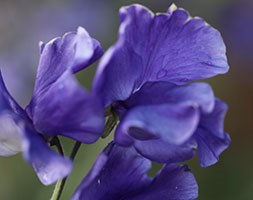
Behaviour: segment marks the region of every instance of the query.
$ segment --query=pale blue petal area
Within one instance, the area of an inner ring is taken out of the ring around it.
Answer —
[[[120,8],[120,14],[121,24],[117,43],[106,52],[99,65],[94,84],[94,89],[102,96],[105,106],[115,101],[127,99],[132,93],[140,88],[146,81],[167,81],[175,84],[180,85],[193,81],[214,76],[218,74],[222,74],[227,72],[229,67],[227,62],[225,45],[219,32],[206,23],[202,18],[191,18],[188,12],[182,9],[170,8],[168,13],[158,14],[155,15],[146,8],[140,5],[130,5],[132,6]]]
[[[0,138],[0,156],[11,156],[17,154],[17,153],[22,152],[22,132],[21,128],[17,125],[14,119],[14,116],[10,113],[6,112],[2,113],[1,111],[0,118],[0,125],[1,129]]]
[[[158,140],[166,143],[177,144],[181,144],[190,138],[196,129],[199,121],[199,109],[194,104],[188,103],[174,104],[148,105],[144,106],[138,106],[128,111],[126,115],[122,119],[116,130],[115,136],[115,140],[118,144],[126,146],[133,144],[135,140],[144,141],[150,140],[151,141],[156,141]]]
[[[194,83],[186,85],[180,86],[171,83],[165,82],[147,82],[136,92],[128,99],[124,102],[120,102],[125,109],[129,109],[136,106],[141,105],[152,105],[169,103],[170,104],[175,104],[185,102],[190,102],[201,108],[202,112],[209,113],[213,110],[215,102],[215,98],[212,89],[208,84],[204,83]]]
[[[69,175],[72,170],[73,166],[73,165],[71,160],[60,155],[51,150],[42,137],[37,133],[33,131],[28,128],[24,128],[23,149],[24,157],[33,167],[37,175],[41,182],[45,185],[49,185],[54,183],[57,181],[62,179],[68,175]]]
[[[200,165],[203,167],[207,167],[216,163],[219,159],[220,154],[229,147],[231,140],[229,135],[225,132],[224,131],[224,120],[227,110],[227,106],[225,103],[218,99],[216,99],[215,106],[215,107],[212,113],[208,114],[203,114],[201,118],[199,127],[194,135],[194,139],[195,139],[198,145],[198,152]]]
[[[27,117],[25,112],[11,96],[7,90],[6,86],[5,86],[0,70],[0,125],[1,129],[0,134],[0,156],[9,156],[14,155],[22,151],[22,133],[21,129],[18,125],[18,123],[22,120],[26,120],[29,124],[29,120]]]
[[[103,131],[104,125],[104,114],[102,105],[99,98],[95,95],[86,91],[79,85],[74,76],[68,69],[62,76],[58,78],[56,82],[52,83],[50,87],[45,94],[41,95],[36,101],[36,105],[33,109],[33,122],[35,127],[38,131],[43,133],[47,137],[55,135],[61,135],[72,138],[79,141],[86,143],[91,143],[96,141],[101,135]]]

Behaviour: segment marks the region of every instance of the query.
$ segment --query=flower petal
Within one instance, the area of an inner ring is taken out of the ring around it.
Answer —
[[[47,136],[60,135],[66,136],[85,143],[90,143],[94,142],[99,138],[103,131],[104,125],[104,115],[102,105],[99,99],[94,95],[87,92],[79,85],[74,77],[68,69],[62,76],[58,78],[56,82],[52,83],[51,86],[44,95],[42,95],[36,100],[36,105],[33,109],[33,122],[37,130],[41,132]]]
[[[0,70],[0,125],[1,129],[0,136],[0,156],[9,156],[17,154],[17,153],[22,151],[22,134],[19,126],[17,126],[17,122],[18,124],[21,118],[26,119],[26,114],[24,111],[10,95],[4,83],[1,72]]]
[[[120,199],[126,195],[150,183],[150,178],[146,176],[146,172],[151,168],[151,162],[148,160],[137,154],[134,148],[128,148],[120,147],[113,143],[111,143],[100,155],[97,160],[93,167],[88,174],[83,180],[77,189],[71,200],[88,200],[92,199],[101,200],[105,200]]]
[[[225,115],[227,111],[227,106],[225,103],[218,99],[216,99],[214,111],[212,113],[208,114],[203,114],[203,116],[201,116],[200,124],[195,134],[194,133],[194,138],[196,141],[198,145],[198,152],[200,165],[203,167],[207,167],[214,164],[218,161],[219,157],[220,154],[226,149],[227,149],[230,144],[230,138],[228,134],[224,132],[224,128],[223,127]]]
[[[188,103],[176,104],[168,104],[154,105],[138,106],[128,111],[121,121],[116,130],[115,137],[116,142],[122,145],[128,145],[132,144],[136,140],[161,140],[168,143],[175,144],[181,144],[190,138],[196,129],[199,121],[199,109],[193,104]]]
[[[156,162],[163,163],[176,163],[183,162],[189,160],[195,156],[197,146],[195,142],[191,141],[188,141],[180,145],[169,143],[160,139],[158,140],[148,140],[144,141],[136,140],[135,139],[134,146],[139,153],[144,156],[144,157]]]
[[[48,185],[52,184],[61,179],[62,179],[68,175],[69,175],[72,169],[72,161],[57,154],[48,147],[48,146],[39,134],[30,130],[27,127],[24,132],[23,145],[23,150],[25,159],[32,165],[38,177],[43,184]]]
[[[37,132],[33,131],[33,127],[32,123],[28,117],[25,112],[15,101],[10,95],[7,90],[4,84],[2,77],[0,72],[0,91],[1,89],[0,98],[0,125],[1,129],[0,136],[0,156],[10,156],[22,151],[26,160],[32,165],[39,178],[43,184],[48,185],[53,183],[60,179],[61,179],[68,175],[72,169],[72,162],[68,159],[61,156],[57,154],[50,149],[46,143],[42,138]]]
[[[159,199],[174,200],[193,200],[197,199],[198,195],[198,186],[193,174],[191,172],[186,166],[172,165],[166,165],[161,171],[155,178],[150,185],[149,185],[144,189],[135,194],[125,200],[144,200],[142,199],[149,200]]]
[[[140,105],[152,105],[168,103],[171,104],[175,104],[185,102],[190,102],[201,108],[202,111],[207,112],[211,112],[214,107],[215,100],[213,92],[211,88],[208,84],[204,83],[194,83],[182,86],[178,86],[167,82],[146,82],[138,91],[133,94],[130,98],[123,102],[123,106],[127,109]]]
[[[88,199],[105,200],[114,200],[118,199],[127,200],[140,200],[144,199],[151,200],[158,198],[172,200],[172,199],[181,200],[192,200],[197,198],[198,194],[198,187],[195,179],[193,175],[186,166],[171,165],[167,165],[157,174],[155,178],[151,178],[146,175],[151,166],[151,162],[148,160],[142,157],[131,147],[126,148],[117,146],[115,143],[111,143],[98,158],[92,169],[90,171],[79,186],[72,198],[72,200],[84,200]]]
[[[5,111],[4,113],[2,112],[1,111],[0,118],[0,125],[1,129],[0,138],[0,156],[11,156],[16,154],[20,152],[22,152],[22,135],[19,125],[18,127],[14,119],[15,117],[10,113]]]
[[[100,44],[95,39],[91,38],[85,29],[80,26],[76,32],[71,32],[67,33],[62,37],[56,38],[45,44],[41,45],[41,55],[35,84],[35,88],[34,93],[37,95],[42,92],[60,77],[66,70],[70,70],[74,73],[79,71],[83,69],[91,64],[102,55],[102,50]]]
[[[229,67],[228,66],[225,51],[225,46],[219,32],[210,26],[202,18],[191,18],[186,10],[180,9],[169,9],[168,13],[154,15],[146,8],[140,5],[134,5],[121,8],[120,12],[121,24],[119,32],[119,38],[116,44],[109,49],[101,61],[95,78],[94,87],[104,100],[104,104],[107,105],[114,101],[127,99],[133,91],[137,90],[147,81],[166,81],[180,85],[192,81],[210,77],[227,72]]]
[[[39,43],[41,54],[35,85],[33,96],[26,110],[31,119],[33,116],[33,110],[36,105],[36,101],[43,95],[45,94],[51,85],[59,79],[63,75],[65,71],[69,71],[72,73],[78,72],[91,64],[99,58],[103,53],[102,49],[98,41],[90,37],[86,30],[80,26],[76,32],[71,32],[67,33],[62,37],[56,38],[45,44]]]

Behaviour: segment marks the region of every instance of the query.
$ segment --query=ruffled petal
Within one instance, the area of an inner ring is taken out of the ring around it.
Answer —
[[[72,200],[88,200],[92,199],[101,200],[113,200],[120,199],[126,195],[131,193],[137,189],[147,185],[152,180],[145,174],[151,167],[151,162],[135,152],[134,148],[128,148],[120,147],[113,143],[112,143],[101,153],[96,162],[88,174],[84,179],[77,189],[75,193],[72,198]]]
[[[86,30],[80,26],[76,32],[71,32],[67,33],[62,37],[56,38],[45,44],[41,43],[40,46],[41,54],[35,85],[34,93],[31,101],[26,110],[32,119],[33,113],[33,109],[36,105],[37,99],[44,95],[52,84],[58,80],[64,73],[66,71],[73,73],[77,72],[83,69],[91,64],[99,58],[100,58],[103,53],[102,49],[98,41],[90,37]]]
[[[208,113],[212,111],[214,107],[215,102],[215,98],[212,89],[208,84],[204,83],[194,83],[182,86],[178,86],[167,82],[146,82],[138,91],[133,94],[130,98],[123,102],[119,102],[118,104],[124,107],[126,110],[139,105],[152,105],[169,103],[170,104],[175,104],[184,102],[188,102],[194,104],[199,107],[200,107],[203,112]]]
[[[71,32],[67,33],[62,37],[56,38],[45,44],[41,45],[41,55],[35,84],[35,88],[34,93],[38,95],[40,93],[48,87],[60,77],[66,70],[70,70],[74,73],[79,71],[83,69],[91,64],[102,55],[102,50],[99,42],[89,36],[88,32],[80,26],[76,32]]]
[[[200,165],[203,167],[207,167],[214,164],[219,161],[218,160],[220,155],[225,149],[227,149],[230,144],[231,140],[228,134],[224,132],[224,128],[223,127],[225,115],[227,111],[227,106],[225,103],[218,99],[216,99],[215,106],[215,107],[212,113],[208,114],[203,114],[201,117],[200,124],[195,134],[194,135],[194,139],[196,140],[198,147],[198,152]]]
[[[181,104],[168,104],[154,105],[138,106],[128,111],[126,115],[122,119],[116,130],[115,137],[116,142],[122,145],[129,145],[133,144],[135,140],[145,141],[150,140],[155,141],[160,140],[163,142],[174,144],[181,144],[190,138],[196,129],[199,121],[199,109],[194,104],[188,103],[183,103]]]
[[[119,38],[116,44],[108,50],[101,61],[95,78],[94,87],[97,92],[102,96],[105,106],[114,101],[127,99],[134,91],[139,89],[146,81],[167,81],[179,85],[196,80],[210,77],[227,72],[229,67],[227,63],[226,52],[224,43],[219,32],[210,26],[202,18],[191,18],[187,11],[171,6],[168,13],[158,14],[155,15],[146,8],[140,5],[134,5],[127,7],[123,7],[120,11],[121,26],[119,32]]]
[[[92,38],[89,35],[83,28],[79,27],[77,31],[68,33],[61,37],[54,39],[46,44],[40,44],[41,56],[36,80],[34,93],[31,101],[26,110],[32,120],[36,130],[46,135],[44,136],[61,135],[66,136],[82,142],[89,143],[95,142],[102,133],[104,124],[103,117],[103,109],[100,101],[94,94],[90,94],[82,89],[78,84],[73,75],[76,72],[88,66],[103,54],[100,44]]]
[[[57,81],[51,84],[51,86],[44,95],[40,96],[36,101],[36,105],[33,109],[33,122],[37,130],[42,133],[47,137],[55,135],[61,135],[66,136],[85,143],[90,143],[94,142],[99,138],[103,131],[104,125],[104,117],[103,108],[101,103],[99,99],[94,95],[83,90],[69,70],[66,70]]]

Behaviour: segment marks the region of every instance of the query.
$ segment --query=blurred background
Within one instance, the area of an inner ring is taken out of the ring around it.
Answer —
[[[224,152],[220,158],[220,162],[213,166],[205,169],[200,168],[195,158],[189,164],[199,183],[200,200],[253,200],[253,116],[253,4],[253,0],[182,0],[178,1],[158,0],[122,0],[118,1],[108,0],[48,0],[44,1],[24,0],[0,0],[0,67],[7,86],[9,90],[23,107],[27,104],[31,96],[39,58],[38,41],[46,42],[69,31],[74,31],[79,26],[85,27],[91,35],[100,41],[105,50],[116,41],[119,23],[118,16],[118,11],[121,6],[137,3],[145,5],[155,12],[165,12],[173,1],[178,6],[186,9],[194,16],[200,16],[213,26],[221,31],[227,47],[227,53],[231,69],[228,74],[206,80],[213,86],[216,96],[227,102],[229,106],[229,111],[226,119],[225,128],[231,135],[232,143],[229,149]],[[49,199],[54,186],[46,187],[39,182],[30,165],[23,161],[22,154],[7,158],[0,157],[0,200],[21,200],[34,199],[42,200]],[[74,190],[93,163],[97,155],[108,142],[110,138],[91,145],[83,145],[76,159],[74,171],[68,180],[63,195],[63,200],[70,198]],[[95,66],[79,74],[78,78],[86,88],[90,87],[95,70]],[[66,152],[70,152],[72,142],[67,139],[63,139]]]

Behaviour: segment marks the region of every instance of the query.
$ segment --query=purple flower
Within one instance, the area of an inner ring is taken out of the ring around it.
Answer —
[[[192,200],[197,198],[198,194],[198,187],[194,176],[186,166],[174,165],[166,165],[158,172],[154,178],[149,177],[147,173],[151,167],[151,162],[137,153],[134,148],[128,147],[130,148],[121,147],[112,142],[99,156],[93,167],[81,183],[72,198],[72,200],[88,200],[92,199],[101,200],[114,200],[118,199],[131,200],[152,200],[157,198],[170,200],[174,199],[179,200]]]
[[[120,117],[120,122],[116,130],[115,141],[119,144],[125,146],[133,145],[140,154],[152,160],[165,163],[185,161],[193,157],[197,148],[201,166],[208,166],[217,162],[220,153],[229,146],[230,139],[223,129],[223,121],[227,108],[225,104],[214,97],[212,90],[209,85],[202,83],[186,84],[193,81],[210,77],[227,72],[229,67],[227,63],[225,46],[219,32],[210,26],[202,18],[191,18],[187,12],[172,5],[167,13],[155,15],[145,7],[138,5],[134,5],[127,7],[123,7],[120,11],[121,24],[117,43],[109,49],[103,57],[99,65],[93,88],[102,99],[105,107],[111,105]]]
[[[103,117],[103,109],[97,97],[93,93],[89,93],[80,86],[75,79],[73,74],[88,66],[101,56],[102,52],[100,45],[96,40],[92,39],[84,29],[79,27],[77,32],[70,32],[61,37],[52,40],[46,44],[40,44],[41,54],[35,85],[34,93],[30,103],[24,111],[10,95],[5,86],[1,75],[0,84],[1,93],[0,96],[0,124],[2,130],[0,136],[0,144],[1,156],[10,156],[22,151],[26,160],[31,163],[41,181],[46,185],[51,184],[69,174],[72,168],[72,164],[70,160],[54,153],[48,146],[46,142],[51,136],[60,135],[66,136],[85,143],[92,143],[98,139],[103,129],[104,124]]]

